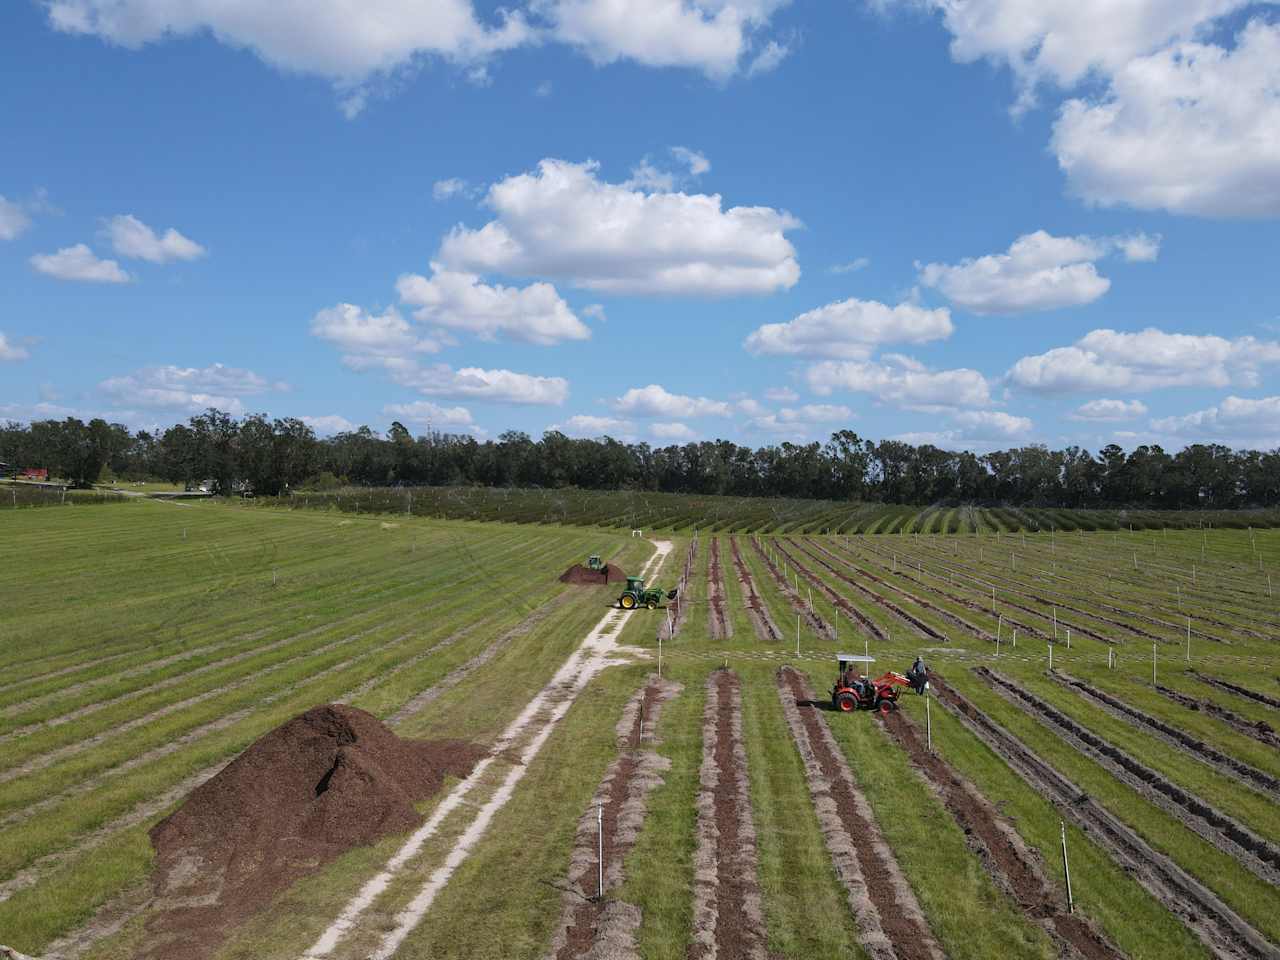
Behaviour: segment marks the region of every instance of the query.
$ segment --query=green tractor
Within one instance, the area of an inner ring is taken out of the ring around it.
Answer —
[[[588,570],[599,573],[604,571],[608,568],[599,555],[590,555],[586,565]]]
[[[618,605],[622,608],[628,610],[634,609],[639,606],[644,606],[649,609],[655,609],[664,598],[664,592],[659,588],[650,588],[646,589],[643,577],[627,577],[627,585],[618,600]],[[665,592],[665,599],[674,600],[678,594],[676,589]]]

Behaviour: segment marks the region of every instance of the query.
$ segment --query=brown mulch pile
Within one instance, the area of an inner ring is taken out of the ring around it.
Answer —
[[[311,709],[263,736],[217,775],[192,792],[180,808],[149,831],[157,857],[152,879],[156,911],[148,922],[146,942],[140,957],[208,957],[239,922],[268,905],[275,894],[357,845],[368,845],[387,835],[409,831],[422,821],[413,804],[435,793],[446,775],[465,777],[486,750],[464,741],[403,741],[372,714],[347,705],[322,705]]]
[[[624,583],[627,576],[621,568],[614,564],[608,564],[603,571],[593,571],[582,565],[574,565],[568,568],[559,578],[560,582],[578,585],[596,585],[610,583]]]

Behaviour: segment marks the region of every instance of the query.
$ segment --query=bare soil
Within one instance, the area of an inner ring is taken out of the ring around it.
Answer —
[[[710,542],[710,555],[708,575],[708,591],[710,628],[713,639],[724,639],[732,637],[732,624],[726,615],[725,607],[726,587],[721,563],[718,538],[713,537]]]
[[[463,741],[403,741],[370,714],[351,706],[317,706],[261,737],[225,769],[192,792],[180,808],[149,831],[157,857],[152,879],[154,901],[139,958],[208,957],[234,927],[269,904],[273,895],[351,848],[417,827],[421,819],[413,805],[436,791],[446,775],[464,777],[484,754],[484,749]]]
[[[806,769],[820,822],[834,815],[838,825],[823,822],[823,832],[839,875],[849,891],[863,944],[872,958],[895,958],[899,960],[945,960],[945,955],[933,935],[895,856],[881,835],[868,802],[857,787],[847,763],[831,735],[824,718],[813,705],[813,693],[804,677],[787,666],[778,672],[778,689],[798,748],[806,762]]]
[[[793,609],[802,616],[814,632],[829,639],[835,639],[835,633],[831,625],[818,615],[800,594],[797,588],[787,580],[783,573],[772,560],[762,546],[757,538],[752,536],[751,545],[764,563],[775,582],[791,604]]]
[[[775,541],[775,549],[779,553],[814,587],[818,589],[824,596],[852,622],[880,640],[889,640],[888,634],[876,623],[867,617],[844,597],[831,588],[793,554],[788,552],[779,541]]]
[[[719,669],[708,678],[703,727],[703,748],[698,805],[698,845],[695,857],[693,940],[688,953],[690,960],[766,960],[766,935],[758,877],[756,837],[750,801],[746,754],[741,727],[741,684],[735,672]]]
[[[746,598],[748,613],[752,621],[758,639],[776,641],[782,639],[782,634],[755,588],[754,581],[742,557],[736,538],[730,536],[730,546],[736,572]]]
[[[1202,674],[1196,671],[1192,671],[1193,675],[1199,680],[1218,689],[1246,698],[1273,708],[1280,709],[1280,700],[1264,694],[1222,679]]]
[[[1202,711],[1220,720],[1239,732],[1273,748],[1280,749],[1280,739],[1271,725],[1264,721],[1253,721],[1239,715],[1212,700],[1195,698],[1157,684],[1155,689],[1169,699],[1193,711]]]
[[[559,578],[559,582],[577,585],[599,585],[611,583],[624,583],[627,576],[622,568],[610,562],[602,571],[593,571],[582,565],[575,564],[566,569]]]

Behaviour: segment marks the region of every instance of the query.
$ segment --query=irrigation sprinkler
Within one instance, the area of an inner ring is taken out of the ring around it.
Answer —
[[[1064,875],[1067,897],[1068,910],[1070,914],[1074,914],[1074,904],[1071,884],[1066,842],[1065,825],[1065,821],[1060,821],[1061,839],[1061,845],[1063,857]]]

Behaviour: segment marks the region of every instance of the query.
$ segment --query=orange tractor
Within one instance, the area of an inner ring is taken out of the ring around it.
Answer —
[[[842,712],[853,712],[859,710],[877,710],[884,715],[897,708],[899,688],[909,688],[923,695],[928,688],[927,669],[922,659],[917,657],[911,669],[905,674],[890,670],[874,680],[860,673],[859,665],[874,662],[873,657],[842,654],[837,654],[839,676],[831,691],[833,708]]]

